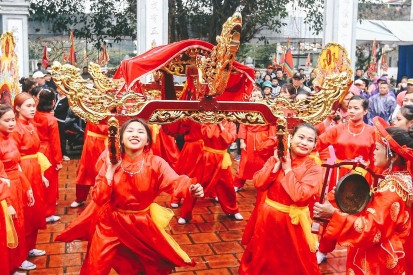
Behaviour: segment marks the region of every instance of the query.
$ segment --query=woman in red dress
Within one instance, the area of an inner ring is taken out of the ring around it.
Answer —
[[[273,128],[268,125],[260,126],[253,126],[241,124],[238,131],[238,137],[240,140],[241,157],[237,173],[234,177],[234,189],[237,191],[242,188],[247,180],[252,178],[255,172],[261,169],[266,161],[271,156],[271,152],[276,144],[276,142],[269,137],[275,137],[275,133],[271,134],[269,130]]]
[[[411,105],[408,105],[401,107],[397,114],[395,119],[393,122],[393,126],[403,128],[401,129],[409,130],[413,125],[413,106]],[[413,275],[413,228],[412,226],[411,232],[407,241],[406,242],[405,246],[406,258],[406,275]]]
[[[108,160],[103,165],[96,179],[96,183],[91,194],[95,203],[101,206],[98,216],[88,255],[84,262],[81,274],[88,274],[89,269],[95,274],[108,274],[115,263],[132,264],[135,273],[156,274],[169,274],[174,266],[193,265],[194,263],[165,230],[165,229],[173,215],[172,211],[153,203],[155,199],[161,192],[191,194],[198,197],[203,197],[203,188],[198,184],[192,184],[193,180],[185,176],[178,176],[170,166],[160,157],[150,153],[151,137],[149,127],[137,118],[124,123],[120,131],[121,159],[119,163],[113,166]]]
[[[330,219],[324,238],[336,240],[341,245],[348,247],[347,256],[347,274],[405,274],[406,268],[406,248],[404,244],[411,229],[412,179],[407,167],[413,160],[413,133],[397,127],[389,127],[383,119],[376,117],[373,121],[376,131],[376,148],[374,154],[374,166],[384,169],[385,178],[372,191],[374,192],[372,198],[364,210],[357,214],[352,215],[344,213],[334,207],[328,202],[321,204],[316,203],[314,209],[314,215]]]
[[[18,268],[26,270],[36,269],[36,265],[26,260],[27,256],[27,250],[25,238],[26,234],[25,229],[25,219],[24,210],[27,206],[31,207],[35,203],[32,190],[29,182],[22,172],[19,164],[20,160],[20,155],[18,146],[15,140],[11,137],[11,133],[15,130],[16,123],[15,119],[15,115],[11,107],[7,105],[0,105],[0,160],[3,162],[5,171],[10,182],[10,189],[9,197],[7,200],[8,205],[12,205],[15,210],[13,222],[15,227],[18,238],[18,247],[11,249],[9,247],[10,263],[10,268],[13,272]]]
[[[275,274],[308,275],[320,274],[315,255],[318,236],[311,234],[311,220],[308,205],[313,196],[319,191],[322,177],[322,169],[309,156],[316,145],[317,131],[311,124],[300,124],[293,132],[291,142],[291,152],[286,155],[281,162],[277,155],[277,150],[267,161],[262,169],[254,174],[253,180],[255,187],[261,192],[267,192],[266,198],[262,201],[257,203],[257,218],[255,222],[254,232],[244,252],[238,274],[247,275]]]
[[[35,115],[34,120],[40,140],[40,147],[39,151],[44,154],[51,163],[51,167],[47,169],[44,173],[45,178],[49,181],[49,186],[45,192],[44,200],[45,206],[46,222],[54,222],[60,220],[60,217],[55,215],[58,196],[58,173],[62,166],[62,156],[60,144],[60,140],[57,120],[51,112],[55,103],[55,96],[53,92],[47,89],[44,89],[39,92],[39,101],[37,107],[37,111]]]
[[[0,254],[2,259],[0,262],[0,270],[4,271],[7,274],[11,274],[12,271],[10,267],[10,253],[9,248],[14,248],[18,245],[18,241],[12,217],[16,212],[12,205],[8,205],[9,198],[10,194],[9,188],[10,184],[10,180],[8,180],[6,172],[5,172],[3,163],[0,160],[0,226]],[[23,275],[23,273],[14,272],[17,274]]]
[[[196,122],[190,119],[184,119],[177,122],[163,126],[167,133],[173,135],[183,135],[185,141],[176,163],[174,170],[180,175],[184,174],[190,177],[196,177],[196,165],[195,165],[202,156],[204,143],[202,139],[201,126],[202,124]],[[172,197],[171,200],[171,207],[177,208],[182,198]]]
[[[236,127],[234,123],[225,120],[218,124],[202,124],[201,131],[204,143],[202,156],[196,164],[196,169],[195,176],[204,188],[206,197],[216,193],[221,207],[226,214],[231,216],[237,220],[242,220],[243,218],[239,211],[236,199],[236,194],[233,185],[233,178],[231,170],[231,160],[227,150],[228,146],[236,140]],[[196,198],[188,196],[184,199],[181,211],[181,216],[177,223],[184,224],[192,218],[192,211],[196,203]]]
[[[363,121],[363,117],[368,111],[368,101],[363,97],[355,95],[351,97],[348,103],[346,122],[337,125],[329,129],[324,133],[320,135],[316,150],[320,152],[327,148],[331,144],[333,147],[337,158],[335,162],[358,159],[368,165],[372,164],[375,143],[374,128]],[[334,250],[335,246],[335,242],[329,242],[321,238],[320,243],[319,250],[317,253],[317,259],[319,263],[326,260],[326,254]],[[340,178],[351,170],[344,168],[340,168],[339,173],[332,173],[330,184],[328,190],[332,190],[336,183],[336,180]],[[331,194],[328,195],[329,199],[332,198]]]
[[[35,204],[31,207],[25,207],[26,244],[29,256],[40,256],[46,253],[44,250],[35,249],[37,237],[38,229],[45,229],[46,225],[45,220],[46,216],[44,202],[44,188],[49,186],[48,180],[44,177],[43,173],[47,166],[42,170],[39,162],[46,157],[39,155],[40,141],[35,127],[31,122],[35,115],[36,108],[34,98],[28,93],[19,93],[14,100],[14,108],[16,115],[16,129],[12,136],[18,144],[21,156],[20,166],[27,179],[30,179],[32,189],[35,200]]]
[[[76,200],[71,203],[71,207],[74,208],[83,205],[89,193],[90,188],[94,186],[96,177],[98,173],[95,167],[96,161],[97,163],[99,157],[106,147],[108,132],[108,128],[107,124],[94,124],[90,122],[86,124],[85,134],[85,138],[80,161],[79,162],[77,175],[76,180]]]

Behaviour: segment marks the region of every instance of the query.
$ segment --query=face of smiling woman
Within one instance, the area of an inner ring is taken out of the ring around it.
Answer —
[[[314,148],[316,143],[316,134],[314,130],[310,128],[306,127],[300,127],[292,137],[291,142],[291,154],[293,158],[297,156],[305,156],[310,154]]]
[[[145,127],[139,122],[134,121],[129,124],[124,131],[122,140],[126,154],[131,155],[131,154],[136,155],[142,153],[145,147],[145,146],[149,144],[148,140],[148,136]]]

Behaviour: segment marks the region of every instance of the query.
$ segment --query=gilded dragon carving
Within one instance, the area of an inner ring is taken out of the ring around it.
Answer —
[[[91,62],[88,66],[88,70],[91,75],[93,78],[93,82],[97,89],[103,92],[116,91],[120,89],[124,84],[124,81],[116,79],[110,78],[103,74],[99,65],[95,63]]]
[[[242,17],[240,13],[236,12],[224,23],[221,35],[217,37],[217,46],[214,47],[209,57],[202,56],[198,56],[196,62],[198,69],[200,83],[207,84],[208,88],[205,92],[205,96],[217,96],[223,93],[228,82],[234,60],[240,44],[240,38],[242,22]]]
[[[66,93],[73,111],[83,119],[96,123],[110,117],[139,117],[147,119],[151,123],[161,124],[168,123],[187,117],[201,123],[217,123],[225,119],[251,125],[276,124],[283,126],[285,130],[291,127],[293,119],[315,124],[323,120],[331,111],[334,104],[344,97],[351,83],[352,73],[346,51],[340,45],[333,43],[328,44],[321,54],[318,66],[319,74],[316,80],[321,88],[316,94],[307,100],[293,103],[281,97],[259,103],[227,101],[217,102],[215,96],[222,94],[227,84],[239,45],[241,26],[242,21],[240,13],[236,13],[224,24],[222,33],[217,39],[218,45],[210,52],[194,48],[189,48],[182,54],[161,69],[176,75],[182,75],[185,66],[193,64],[196,56],[196,66],[203,88],[208,87],[205,91],[204,98],[192,101],[186,100],[171,101],[159,100],[148,100],[151,90],[143,94],[135,91],[121,89],[124,82],[107,78],[97,64],[90,64],[89,69],[94,79],[93,83],[83,80],[78,69],[68,64],[62,65],[55,62],[52,67],[52,76],[58,88]],[[289,115],[285,114],[288,109]]]

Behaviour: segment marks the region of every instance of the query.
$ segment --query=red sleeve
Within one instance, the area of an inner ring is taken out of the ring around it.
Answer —
[[[318,134],[319,135],[323,134],[326,130],[326,127],[324,121],[321,122],[315,125],[316,130],[317,128]]]
[[[258,152],[267,151],[274,151],[276,147],[278,144],[278,138],[277,133],[276,126],[271,125],[269,128],[268,133],[268,139],[262,143],[257,145],[257,150]]]
[[[318,165],[314,164],[309,167],[304,173],[304,176],[299,180],[296,178],[294,170],[292,170],[285,175],[281,181],[282,186],[287,193],[294,202],[306,202],[311,197],[318,193],[320,187],[322,176],[322,170]]]
[[[112,192],[112,185],[109,186],[106,177],[107,165],[104,161],[103,163],[96,178],[95,185],[92,189],[91,192],[92,199],[99,205],[103,205],[110,200],[110,199]]]
[[[54,120],[50,120],[49,126],[50,132],[49,131],[50,137],[50,142],[51,154],[54,158],[54,162],[57,164],[62,162],[62,156],[60,140],[60,139],[57,120],[56,122],[55,118]]]
[[[320,152],[326,148],[330,145],[334,145],[336,143],[337,137],[337,128],[336,126],[329,129],[321,135],[319,137],[317,141],[316,151]]]
[[[32,189],[31,185],[29,181],[26,176],[25,176],[23,172],[19,171],[19,176],[23,189],[25,192],[25,194],[28,190]]]
[[[268,189],[270,186],[276,179],[280,171],[276,173],[272,173],[272,171],[276,162],[275,156],[271,156],[265,163],[263,168],[255,173],[253,177],[253,181],[255,188],[260,191],[264,191]]]
[[[230,144],[234,142],[237,138],[236,127],[235,123],[231,122],[226,122],[228,123],[224,126],[225,128],[222,132],[219,128],[220,133],[221,131],[221,136],[225,143],[229,145]]]
[[[214,124],[203,124],[201,128],[202,135],[205,136],[210,139],[214,137],[219,137],[220,130],[218,125]]]
[[[238,131],[238,138],[243,139],[245,140],[247,137],[247,126],[243,124],[240,124]]]
[[[170,166],[165,160],[159,157],[156,157],[156,163],[158,167],[159,177],[158,175],[159,183],[159,188],[160,192],[164,192],[175,195],[173,196],[186,197],[189,191],[189,186],[194,183],[196,183],[196,178],[192,179],[185,175],[178,175]]]
[[[0,181],[0,201],[3,200],[7,199],[9,196],[9,188],[7,184],[2,181]],[[5,178],[7,178],[7,174],[6,176],[1,175],[0,177]],[[4,173],[4,168],[3,171]],[[1,164],[1,160],[0,162]]]
[[[2,161],[0,159],[0,177],[4,178],[8,178],[7,174],[4,169],[4,165]]]

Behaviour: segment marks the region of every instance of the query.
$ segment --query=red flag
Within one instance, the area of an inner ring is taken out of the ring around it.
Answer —
[[[74,45],[74,39],[73,30],[71,30],[70,37],[70,42],[71,44],[69,54],[69,60],[68,60],[70,64],[75,66],[76,64],[77,59],[76,57]]]
[[[382,70],[387,72],[388,68],[388,60],[386,55],[384,54],[386,53],[383,53],[381,59],[381,65],[380,67]]]
[[[292,77],[293,73],[294,64],[293,61],[293,57],[291,48],[290,41],[291,40],[287,39],[287,49],[285,55],[285,60],[283,68],[288,77]]]
[[[42,59],[42,65],[46,68],[48,67],[50,63],[48,58],[47,45],[48,44],[44,45]]]
[[[306,60],[306,67],[310,67],[311,65],[311,54],[309,53]]]
[[[377,71],[376,54],[376,40],[373,41],[372,50],[372,57],[367,73],[367,74],[370,78],[374,72],[375,74]]]
[[[106,43],[104,40],[102,47],[101,54],[99,58],[98,63],[99,64],[102,66],[106,65],[110,59],[109,60],[109,56],[106,45]]]

